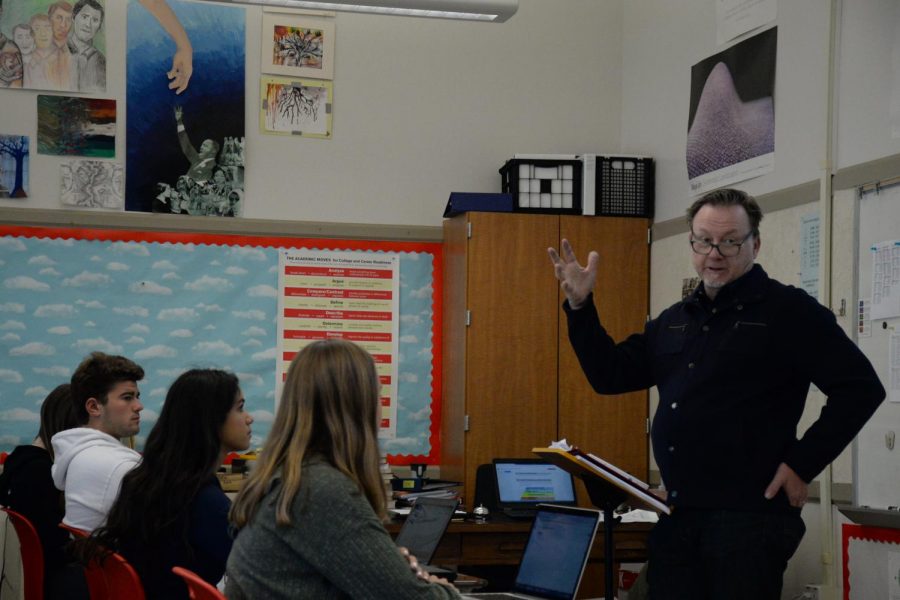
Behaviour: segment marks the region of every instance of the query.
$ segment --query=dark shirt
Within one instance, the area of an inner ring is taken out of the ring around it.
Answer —
[[[75,43],[68,41],[68,48],[73,60],[72,88],[82,92],[104,92],[106,88],[106,67],[105,56],[92,43],[80,49]]]
[[[758,264],[750,272],[720,289],[713,301],[705,295],[702,283],[688,299],[675,304],[647,324],[644,331],[616,344],[601,326],[592,299],[581,310],[572,310],[566,301],[569,337],[583,369],[595,391],[604,394],[617,394],[657,386],[660,400],[651,431],[652,449],[673,506],[746,510],[791,510],[783,490],[770,502],[763,494],[782,461],[808,483],[851,441],[884,398],[885,392],[868,360],[838,326],[832,313],[803,291],[772,280]],[[798,441],[797,426],[812,382],[829,398],[819,418]]]
[[[51,475],[52,458],[46,449],[31,445],[17,446],[5,461],[3,473],[0,477],[0,503],[14,511],[23,515],[34,525],[42,544],[45,561],[45,572],[49,574],[64,564],[65,560],[64,548],[68,540],[68,533],[58,526],[64,515],[63,493],[54,486]]]
[[[216,585],[223,575],[232,544],[228,521],[228,513],[231,503],[222,490],[218,480],[213,476],[199,491],[191,503],[188,516],[187,546],[181,540],[180,527],[175,527],[163,537],[163,541],[151,548],[138,544],[124,546],[120,552],[137,570],[143,583],[147,600],[188,599],[188,590],[182,579],[170,571],[173,566],[181,566],[194,572],[212,585]]]

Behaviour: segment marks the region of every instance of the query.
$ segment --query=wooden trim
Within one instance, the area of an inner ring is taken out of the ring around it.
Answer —
[[[131,229],[147,231],[188,232],[268,236],[317,237],[345,239],[441,242],[442,237],[442,227],[388,225],[357,223],[340,223],[192,216],[135,212],[110,212],[0,207],[0,223],[11,225],[54,227],[58,226],[115,229]]]

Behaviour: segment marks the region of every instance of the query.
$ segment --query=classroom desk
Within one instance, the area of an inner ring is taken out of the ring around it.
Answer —
[[[518,566],[532,523],[526,520],[506,520],[496,517],[484,524],[467,521],[452,521],[435,554],[432,563],[444,566],[456,566],[466,573],[474,571],[492,581],[496,579],[487,572],[471,567],[505,567],[515,575],[513,567]],[[643,562],[647,560],[647,537],[654,524],[644,523],[617,524],[614,532],[615,562]],[[594,597],[603,595],[603,562],[605,554],[603,534],[603,524],[601,524],[596,536],[589,560],[588,568],[578,597]],[[402,521],[392,521],[387,526],[389,533],[396,536],[402,525]]]

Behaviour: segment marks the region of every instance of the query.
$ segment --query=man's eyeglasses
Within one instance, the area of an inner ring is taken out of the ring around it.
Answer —
[[[703,255],[709,255],[715,248],[722,257],[733,257],[739,254],[743,245],[751,238],[754,232],[750,232],[740,241],[730,239],[726,239],[717,244],[712,243],[707,239],[696,239],[692,236],[690,240],[690,244],[693,252]]]

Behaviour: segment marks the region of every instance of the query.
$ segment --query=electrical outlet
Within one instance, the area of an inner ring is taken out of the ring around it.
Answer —
[[[822,591],[823,586],[815,584],[807,584],[805,587],[805,591],[803,597],[804,600],[824,600],[823,589]]]

